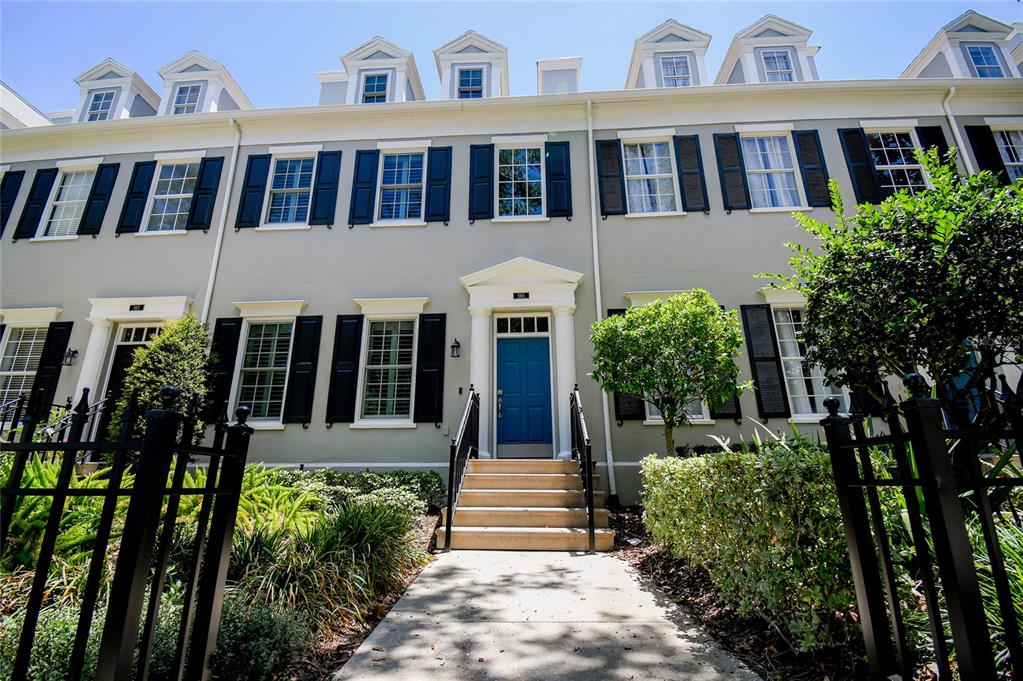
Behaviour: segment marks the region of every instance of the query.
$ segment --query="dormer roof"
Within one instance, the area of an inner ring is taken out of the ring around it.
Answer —
[[[53,125],[53,121],[46,115],[37,109],[27,100],[0,80],[0,123],[10,129]]]
[[[713,37],[709,34],[687,25],[681,23],[673,19],[669,19],[635,40],[628,70],[625,87],[629,89],[637,87],[642,69],[642,64],[645,58],[655,51],[667,47],[677,48],[694,51],[701,59]]]
[[[1017,32],[1016,27],[1001,22],[972,10],[968,10],[943,26],[920,52],[899,77],[904,78],[911,78],[927,76],[926,72],[933,61],[943,54],[951,77],[966,77],[972,75],[967,65],[958,57],[959,43],[977,41],[1004,44],[1008,53],[1012,49],[1009,43]]]
[[[251,102],[231,75],[223,65],[200,52],[192,50],[181,57],[171,62],[157,71],[165,83],[181,80],[206,77],[214,77],[220,80],[227,91],[240,108],[245,109],[254,108]]]
[[[741,58],[742,52],[761,47],[792,47],[805,53],[806,57],[812,57],[820,50],[819,46],[807,44],[813,31],[801,25],[773,14],[768,14],[736,33],[730,44],[714,82],[718,84],[726,83]],[[804,75],[804,80],[812,79]]]
[[[74,80],[84,91],[96,87],[122,85],[128,84],[132,85],[139,95],[155,109],[159,107],[160,95],[132,69],[111,58],[107,57],[98,64],[78,75]]]
[[[499,75],[500,90],[497,95],[509,95],[508,62],[508,51],[507,47],[473,30],[469,30],[434,50],[435,63],[440,79],[445,82],[445,71],[455,64],[472,62],[476,63],[487,62]]]
[[[404,67],[416,100],[426,99],[416,64],[414,56],[411,52],[380,36],[376,36],[365,43],[343,55],[340,59],[346,72],[350,76],[356,73],[360,68],[373,67]]]

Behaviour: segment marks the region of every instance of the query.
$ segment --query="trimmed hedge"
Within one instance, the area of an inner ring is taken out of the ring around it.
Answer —
[[[802,439],[794,442],[764,444],[758,450],[725,451],[687,459],[648,457],[642,461],[643,499],[646,525],[655,539],[673,555],[705,568],[724,599],[743,614],[759,614],[790,638],[795,647],[806,650],[833,645],[849,638],[850,617],[835,617],[852,609],[856,602],[842,522],[826,449]]]
[[[438,509],[446,505],[446,486],[440,475],[435,471],[421,471],[397,470],[380,472],[372,471],[344,471],[328,468],[319,468],[303,470],[276,468],[275,471],[283,484],[310,490],[333,501],[340,501],[354,494],[365,494],[386,488],[406,490],[414,495],[432,509]]]

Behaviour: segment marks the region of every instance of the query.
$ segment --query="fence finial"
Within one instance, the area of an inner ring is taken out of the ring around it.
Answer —
[[[242,405],[237,408],[235,412],[236,419],[238,425],[245,425],[250,414],[251,410],[249,406]]]
[[[903,383],[909,392],[911,397],[916,398],[924,398],[929,396],[930,389],[925,380],[919,373],[908,373],[904,378]]]
[[[827,410],[829,418],[833,418],[838,416],[838,412],[840,405],[840,403],[838,399],[834,397],[829,397],[824,400],[823,404]]]

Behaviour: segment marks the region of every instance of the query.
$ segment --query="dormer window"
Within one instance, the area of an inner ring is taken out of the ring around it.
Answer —
[[[463,68],[459,69],[458,92],[458,99],[464,99],[481,98],[483,95],[483,68]]]
[[[94,92],[89,103],[87,118],[88,121],[100,121],[109,119],[113,104],[114,99],[116,92],[113,90],[102,91]]]
[[[762,58],[767,82],[790,82],[794,80],[794,75],[792,63],[789,53],[785,50],[770,50],[762,52]]]
[[[688,56],[682,55],[680,56],[661,56],[661,63],[664,87],[668,88],[679,87],[687,87],[692,85],[692,77],[689,60]]]
[[[198,108],[200,94],[202,85],[198,84],[178,85],[175,95],[172,113],[174,115],[195,113]]]
[[[977,78],[1000,78],[1004,77],[1004,73],[993,47],[989,45],[966,45],[967,52],[975,70]]]
[[[386,74],[367,74],[364,79],[363,95],[362,99],[363,103],[382,103],[386,102],[387,96],[387,85],[388,75]]]

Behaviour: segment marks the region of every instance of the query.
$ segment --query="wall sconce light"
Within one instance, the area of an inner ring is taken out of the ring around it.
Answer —
[[[450,356],[453,358],[459,358],[461,353],[461,344],[456,337],[450,347]]]
[[[64,353],[63,360],[63,366],[69,367],[72,366],[79,353],[78,349],[69,349]]]

